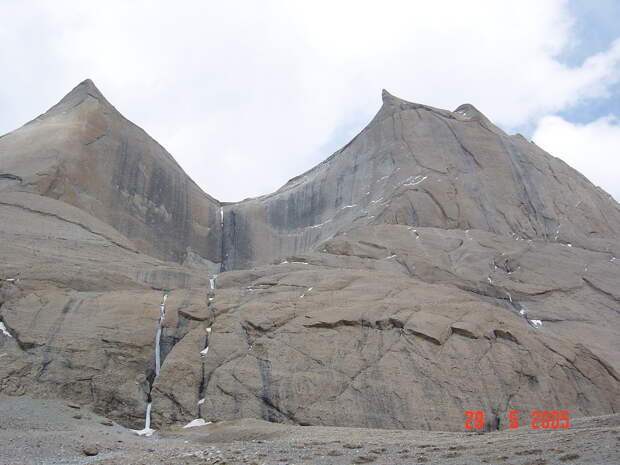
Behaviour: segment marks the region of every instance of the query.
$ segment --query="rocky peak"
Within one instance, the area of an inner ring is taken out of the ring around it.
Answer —
[[[135,244],[136,249],[157,257],[177,262],[196,261],[212,264],[220,262],[220,236],[219,203],[203,192],[186,174],[167,151],[140,128],[126,119],[107,100],[91,80],[86,78],[43,115],[0,139],[0,171],[23,181],[19,183],[0,182],[0,190],[5,189],[26,191],[57,199],[82,209],[115,228]]]
[[[348,144],[311,170],[295,178],[273,194],[225,205],[201,191],[162,147],[113,108],[89,78],[78,85],[34,125],[16,131],[0,139],[0,163],[4,172],[25,180],[18,187],[37,186],[36,191],[83,208],[127,234],[142,251],[178,261],[203,258],[226,269],[241,268],[269,262],[283,255],[305,252],[337,234],[362,225],[392,224],[453,229],[476,229],[528,238],[543,238],[610,250],[609,240],[616,240],[620,229],[620,210],[617,204],[577,172],[522,138],[508,136],[471,104],[463,104],[453,112],[403,100],[383,89],[383,104],[371,122]],[[206,213],[199,226],[182,198],[191,199],[191,210]],[[173,240],[160,229],[181,228]],[[15,183],[4,182],[5,188],[15,188]],[[44,122],[54,114],[54,125]],[[124,215],[118,215],[118,205],[123,205]]]
[[[382,93],[382,106],[372,122],[380,121],[386,117],[390,117],[396,113],[409,110],[424,110],[432,112],[437,115],[449,118],[453,117],[449,111],[422,104],[411,102],[395,96],[383,88]]]
[[[114,108],[103,95],[91,79],[86,79],[75,87],[67,94],[55,105],[48,110],[42,117],[48,116],[68,111],[78,106],[88,99],[94,99],[98,104],[110,109]]]
[[[471,104],[461,105],[453,112],[403,100],[383,90],[383,104],[374,118],[354,139],[319,165],[293,180],[274,194],[225,206],[223,238],[226,254],[223,259],[225,269],[241,268],[267,262],[283,254],[292,254],[311,249],[327,239],[361,225],[395,224],[450,229],[475,229],[522,238],[552,240],[610,251],[620,232],[620,210],[617,203],[564,163],[522,138],[507,135]]]
[[[620,206],[573,169],[522,138],[504,135],[470,104],[462,105],[454,112],[408,102],[384,92],[384,102],[376,117],[342,149],[272,194],[225,205],[202,192],[159,144],[109,106],[91,81],[84,81],[44,116],[0,139],[0,356],[0,392],[62,397],[88,405],[144,433],[168,424],[256,417],[275,422],[316,425],[463,430],[464,410],[485,410],[487,429],[505,428],[509,410],[569,410],[572,417],[620,411],[620,313],[619,308]]]

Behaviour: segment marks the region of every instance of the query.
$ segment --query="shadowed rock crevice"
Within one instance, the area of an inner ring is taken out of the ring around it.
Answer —
[[[23,181],[21,177],[19,176],[8,173],[0,173],[0,180],[10,180],[17,181],[20,183],[24,182]]]

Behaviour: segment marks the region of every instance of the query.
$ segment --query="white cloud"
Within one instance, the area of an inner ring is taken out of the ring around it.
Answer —
[[[620,201],[620,121],[615,117],[611,115],[597,119],[587,124],[573,124],[557,116],[547,116],[541,119],[532,139],[541,147],[553,155],[560,158],[586,176],[591,182],[602,187],[610,193],[616,199]]]
[[[574,69],[563,65],[555,57],[574,40],[566,0],[502,2],[492,0],[469,2],[386,1],[379,3],[359,0],[290,2],[284,0],[212,2],[109,1],[95,9],[90,2],[59,0],[52,2],[25,1],[0,3],[0,56],[0,133],[15,128],[54,103],[82,79],[90,76],[115,106],[164,145],[202,188],[219,199],[230,200],[269,192],[331,154],[324,152],[325,145],[334,146],[334,134],[342,145],[379,110],[381,87],[406,99],[450,109],[470,101],[504,128],[516,127],[590,98],[605,95],[610,84],[619,79],[620,42]]]

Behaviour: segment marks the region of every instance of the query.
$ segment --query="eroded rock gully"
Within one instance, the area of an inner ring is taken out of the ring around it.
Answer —
[[[340,151],[268,196],[224,204],[202,192],[159,144],[125,118],[86,80],[45,114],[0,139],[0,295],[0,392],[62,398],[82,403],[134,429],[144,428],[146,405],[150,404],[150,427],[248,417],[302,425],[362,426],[383,428],[462,429],[465,410],[485,410],[489,428],[504,428],[508,410],[570,410],[572,417],[612,413],[620,410],[620,261],[620,206],[608,195],[571,168],[520,136],[507,136],[470,104],[451,112],[408,102],[384,92],[382,108],[368,126]]]

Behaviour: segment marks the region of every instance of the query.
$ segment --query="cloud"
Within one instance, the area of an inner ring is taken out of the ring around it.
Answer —
[[[574,68],[562,64],[557,57],[571,42],[573,21],[566,1],[550,0],[451,2],[398,1],[370,2],[359,0],[290,2],[285,0],[210,2],[107,1],[100,9],[87,2],[60,0],[52,2],[1,2],[0,15],[6,19],[0,29],[0,133],[10,130],[44,110],[85,77],[91,77],[110,101],[123,113],[163,144],[204,190],[225,201],[269,192],[323,159],[365,125],[380,106],[381,87],[405,99],[451,109],[466,101],[472,103],[505,129],[515,128],[592,98],[604,97],[619,75],[620,41]]]
[[[532,139],[541,147],[553,155],[560,158],[583,174],[592,182],[608,191],[616,200],[620,200],[620,135],[620,121],[615,117],[611,115],[597,119],[587,124],[573,124],[558,116],[548,116],[541,119]]]

